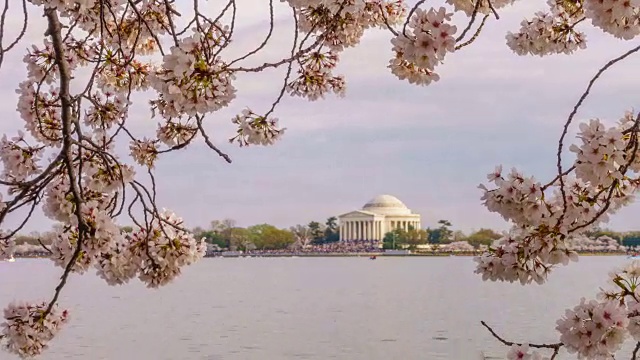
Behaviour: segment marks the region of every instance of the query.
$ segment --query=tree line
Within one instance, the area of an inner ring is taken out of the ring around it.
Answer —
[[[291,248],[301,248],[313,245],[319,245],[337,242],[340,237],[337,217],[330,217],[323,222],[312,221],[307,224],[299,224],[286,229],[281,229],[269,224],[257,224],[246,228],[238,227],[234,219],[215,220],[211,222],[208,228],[197,227],[193,229],[195,236],[204,238],[208,243],[216,245],[222,249],[241,250],[277,250]],[[451,222],[447,220],[440,220],[437,227],[424,229],[395,230],[387,233],[384,238],[383,244],[385,249],[410,248],[423,244],[446,244],[458,241],[466,241],[475,247],[482,245],[489,245],[502,235],[490,229],[481,229],[466,235],[460,231],[453,231]]]
[[[212,220],[208,227],[195,227],[192,231],[197,238],[204,238],[206,242],[222,249],[243,251],[258,250],[274,250],[302,248],[312,245],[320,245],[340,241],[338,218],[330,217],[323,222],[312,221],[307,224],[299,224],[286,229],[282,229],[270,224],[258,224],[247,227],[239,227],[234,219]],[[432,244],[448,244],[461,241],[467,242],[476,248],[482,245],[490,245],[502,236],[499,232],[487,228],[483,228],[466,234],[459,230],[453,230],[451,222],[443,219],[438,221],[436,227],[423,229],[415,229],[411,227],[407,230],[397,229],[385,234],[383,241],[383,249],[415,248],[419,245]],[[598,238],[602,236],[608,236],[614,239],[620,244],[626,246],[640,246],[640,231],[618,232],[608,229],[598,228],[585,234],[591,238]],[[15,237],[16,244],[44,245],[48,244],[47,238],[36,232],[26,235],[22,234]],[[121,231],[128,232],[133,231],[130,226],[123,226]]]

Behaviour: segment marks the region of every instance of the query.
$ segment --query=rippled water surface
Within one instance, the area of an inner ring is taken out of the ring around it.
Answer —
[[[506,350],[481,327],[480,320],[486,320],[501,334],[516,341],[552,342],[556,340],[555,321],[566,308],[578,303],[581,296],[593,297],[607,277],[607,271],[626,262],[625,257],[582,257],[579,263],[558,270],[547,285],[525,287],[509,284],[486,283],[473,273],[474,263],[467,257],[432,258],[378,258],[375,262],[364,258],[292,258],[206,259],[187,269],[179,280],[161,290],[149,290],[137,282],[121,287],[110,287],[93,275],[73,276],[61,298],[61,304],[71,309],[72,319],[41,359],[46,360],[112,360],[288,360],[299,359],[394,360],[432,359],[479,360],[482,352],[489,357],[503,359]],[[0,306],[14,299],[35,300],[50,296],[61,271],[46,260],[19,260],[14,263],[0,262]],[[0,359],[13,359],[0,351]],[[560,359],[574,359],[565,353]]]

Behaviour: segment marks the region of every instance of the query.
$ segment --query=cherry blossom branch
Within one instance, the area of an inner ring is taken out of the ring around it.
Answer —
[[[204,129],[202,125],[202,117],[198,116],[196,116],[197,125],[200,132],[203,137],[206,144],[209,148],[213,150],[220,156],[228,163],[232,163],[232,161],[230,157],[226,154],[222,152],[219,148],[215,146],[208,135]]]
[[[508,341],[503,338],[496,333],[485,321],[481,321],[481,323],[496,339],[502,343],[507,346],[518,345],[523,345],[523,343],[519,343]],[[564,345],[561,343],[537,344],[533,344],[529,343],[528,346],[535,348],[539,348],[556,349],[561,347]]]
[[[265,38],[258,47],[250,51],[244,55],[232,61],[229,65],[230,67],[235,63],[246,59],[256,54],[264,48],[268,43],[272,36],[275,25],[274,20],[274,7],[273,0],[269,0],[269,29],[267,34]],[[297,37],[297,27],[295,31]]]
[[[74,168],[74,161],[72,153],[72,139],[73,135],[71,111],[72,106],[71,97],[69,92],[71,75],[65,53],[61,32],[62,27],[57,15],[57,10],[49,8],[44,11],[48,21],[48,29],[46,34],[50,36],[55,52],[55,59],[59,72],[60,94],[63,134],[63,150],[64,156],[63,160],[66,165],[67,173],[70,183],[70,188],[74,198],[76,219],[78,223],[78,236],[75,250],[67,264],[61,277],[58,285],[55,289],[54,295],[46,309],[41,316],[42,319],[46,318],[52,310],[58,299],[60,294],[66,283],[69,275],[82,249],[84,237],[88,227],[82,215],[83,199]]]
[[[7,13],[9,9],[9,0],[5,0],[5,4],[0,19],[0,68],[4,60],[4,56],[6,52],[10,50],[25,36],[27,28],[28,22],[28,16],[26,0],[22,0],[23,25],[21,31],[13,41],[7,47],[3,47],[3,42],[5,27],[5,21]]]
[[[399,34],[391,25],[382,5],[383,4],[379,4],[379,6],[380,12],[384,22],[386,28],[395,36],[399,36]]]
[[[467,33],[471,28],[473,24],[474,23],[480,7],[480,5],[483,0],[476,0],[475,3],[473,11],[470,17],[470,19],[468,23],[460,35],[456,39],[456,43],[462,41]]]
[[[491,334],[495,338],[503,344],[510,347],[515,345],[520,346],[527,345],[528,347],[542,349],[549,349],[553,350],[550,360],[554,360],[559,353],[560,348],[564,346],[564,344],[560,343],[539,344],[525,343],[518,343],[506,340],[497,334],[485,321],[481,321],[481,323]]]
[[[497,21],[498,20],[500,19],[500,18],[498,14],[491,1],[492,0],[486,0],[489,8],[494,15]]]
[[[563,177],[562,155],[564,144],[564,140],[568,132],[568,130],[578,110],[590,93],[592,87],[604,72],[614,65],[639,51],[640,51],[640,44],[621,55],[611,60],[597,71],[597,72],[590,80],[587,87],[573,108],[568,118],[563,127],[558,146],[557,155],[557,160],[556,165],[560,183],[560,188],[563,204],[563,210],[556,224],[561,224],[567,210],[567,202],[565,188],[565,183]]]
[[[416,11],[420,6],[426,2],[426,0],[419,0],[410,10],[403,25],[402,30],[402,34],[406,37],[407,37],[406,30],[409,23],[412,17]]]
[[[458,45],[456,45],[455,49],[456,51],[471,44],[477,39],[481,32],[489,16],[488,14],[483,17],[483,18],[480,25],[474,34],[470,39],[463,43]]]

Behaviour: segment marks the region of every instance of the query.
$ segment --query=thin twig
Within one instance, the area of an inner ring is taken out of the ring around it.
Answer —
[[[632,354],[631,360],[637,360],[637,356],[639,351],[640,351],[640,342],[637,342]]]
[[[523,345],[523,343],[519,343],[508,341],[501,337],[485,322],[481,320],[481,323],[496,339],[502,343],[507,346],[518,345]],[[539,344],[526,343],[531,347],[535,348],[539,348],[558,349],[564,345],[561,343]]]

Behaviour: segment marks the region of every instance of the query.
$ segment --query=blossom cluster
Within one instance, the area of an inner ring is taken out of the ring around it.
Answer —
[[[376,27],[381,28],[401,24],[406,11],[404,2],[399,0],[286,0],[299,11],[300,17],[298,25],[300,30],[306,33],[313,33],[321,36],[322,44],[335,51],[340,51],[358,44],[363,35],[365,30]]]
[[[447,53],[455,50],[456,39],[452,36],[457,32],[457,26],[448,24],[453,14],[448,12],[442,7],[437,10],[433,9],[427,10],[417,9],[414,14],[409,20],[407,30],[397,34],[391,41],[396,57],[389,62],[389,67],[394,75],[401,79],[405,79],[413,84],[426,85],[439,80],[439,75],[434,72],[435,67],[443,61]]]
[[[42,353],[47,347],[47,343],[54,337],[61,327],[68,319],[68,314],[67,310],[61,310],[55,305],[47,312],[49,305],[45,302],[36,304],[18,303],[12,303],[4,309],[3,317],[4,321],[0,326],[0,340],[3,340],[5,348],[10,352],[18,355],[23,358],[33,357]]]
[[[564,8],[557,6],[555,0],[549,0],[551,7],[550,12],[536,12],[534,17],[530,20],[522,20],[520,30],[516,33],[509,32],[506,37],[508,46],[518,55],[526,55],[528,54],[541,56],[560,53],[570,54],[580,49],[586,48],[586,35],[582,32],[576,31],[573,24],[579,21],[575,14],[567,12]]]
[[[453,242],[441,245],[438,249],[438,250],[446,252],[460,252],[475,251],[475,250],[474,246],[470,244],[466,241],[455,241]]]
[[[297,96],[304,97],[312,101],[324,98],[326,93],[331,92],[343,97],[345,93],[345,80],[343,76],[333,76],[332,71],[337,65],[339,58],[337,53],[332,51],[322,52],[318,51],[303,56],[300,60],[300,68],[298,71],[299,76],[287,85],[287,91],[293,96]]]
[[[5,134],[0,140],[0,160],[4,166],[2,177],[5,179],[15,181],[21,181],[34,174],[38,173],[40,169],[38,162],[42,156],[43,151],[43,147],[29,146],[25,139],[25,135],[20,131],[18,135],[8,140]]]
[[[572,309],[567,310],[562,318],[557,321],[557,329],[561,335],[560,340],[567,348],[569,352],[576,353],[581,357],[590,359],[605,358],[619,350],[626,337],[626,328],[629,322],[626,312],[626,307],[612,301],[600,302],[595,300],[587,301],[583,297],[579,304]]]
[[[230,142],[237,141],[241,146],[256,145],[271,145],[282,136],[286,129],[284,128],[278,128],[278,119],[258,115],[249,109],[245,109],[242,113],[238,115],[233,119],[233,123],[238,125],[237,135],[233,138],[230,139]]]
[[[622,245],[615,239],[608,236],[601,236],[597,238],[591,238],[585,235],[571,237],[567,242],[567,249],[575,251],[609,251],[613,252],[618,251],[626,251],[626,248]]]
[[[159,99],[152,102],[165,119],[178,118],[184,115],[192,116],[214,112],[228,105],[235,97],[235,89],[231,83],[235,76],[223,70],[225,64],[216,54],[221,41],[228,36],[228,30],[219,25],[209,27],[207,33],[200,33],[197,29],[193,29],[194,34],[184,38],[177,44],[171,48],[171,53],[164,56],[162,67],[149,76],[149,83],[159,94]]]
[[[452,5],[456,11],[464,12],[468,16],[472,16],[475,12],[479,14],[488,14],[493,11],[500,9],[512,4],[515,0],[494,0],[490,1],[486,0],[447,0],[446,3]]]
[[[143,139],[134,139],[130,144],[130,154],[133,159],[140,165],[145,166],[149,168],[153,168],[156,160],[158,156],[158,145],[157,147],[158,140],[153,140],[145,138]]]
[[[563,346],[569,353],[576,354],[579,359],[613,359],[617,351],[621,349],[625,341],[630,338],[636,341],[640,341],[640,304],[638,300],[640,293],[640,261],[635,260],[622,268],[611,272],[607,288],[600,291],[597,296],[597,300],[589,300],[582,298],[578,304],[572,308],[566,310],[562,317],[556,321],[556,329],[559,334],[559,343],[554,345],[536,346],[544,348],[555,348],[557,353],[558,346]],[[507,354],[507,359],[524,359],[535,360],[550,359],[535,351],[530,353],[530,346],[526,344],[521,345],[513,344]]]
[[[497,186],[491,190],[482,184],[484,205],[492,212],[496,212],[515,226],[510,234],[500,239],[496,245],[475,259],[478,264],[476,272],[483,275],[483,279],[529,282],[542,282],[554,265],[567,263],[578,258],[571,245],[579,242],[585,231],[607,220],[608,216],[631,201],[637,188],[638,181],[627,175],[637,171],[638,146],[637,141],[637,123],[632,113],[627,112],[616,126],[606,128],[598,118],[580,125],[580,131],[577,136],[583,145],[571,145],[570,150],[577,154],[574,164],[575,179],[565,174],[544,185],[532,177],[527,177],[514,169],[504,177],[501,166],[486,177]]]
[[[604,31],[613,35],[617,38],[628,40],[632,39],[640,34],[640,4],[635,1],[623,2],[612,0],[584,0],[584,13],[587,18],[591,19],[593,25],[600,28]]]
[[[548,0],[549,11],[537,12],[531,20],[524,20],[518,33],[507,33],[507,45],[516,53],[520,55],[528,54],[541,56],[559,53],[572,54],[575,50],[586,48],[586,39],[584,33],[576,30],[575,27],[584,20],[590,20],[592,25],[620,39],[631,40],[640,34],[640,5],[636,2],[627,2],[612,0],[592,0],[576,1]]]
[[[535,351],[530,352],[530,348],[529,344],[513,344],[510,348],[506,356],[506,360],[549,360],[549,357],[543,357],[539,352]]]
[[[8,259],[12,257],[16,247],[15,242],[12,238],[0,238],[0,261]],[[3,235],[1,231],[0,235]]]

